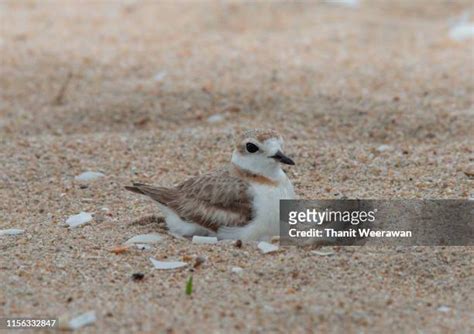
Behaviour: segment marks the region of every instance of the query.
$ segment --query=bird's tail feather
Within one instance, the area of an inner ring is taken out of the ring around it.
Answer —
[[[161,187],[156,187],[149,185],[138,183],[134,183],[133,186],[125,186],[125,189],[135,193],[145,195],[160,203],[166,205],[174,199],[176,198],[176,190],[171,188]]]
[[[142,194],[144,194],[138,187],[134,186],[125,186],[125,189],[135,193]]]

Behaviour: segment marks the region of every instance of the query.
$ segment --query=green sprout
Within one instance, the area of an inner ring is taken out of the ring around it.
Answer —
[[[186,284],[185,293],[190,296],[192,294],[193,290],[193,276],[191,275],[188,280]]]

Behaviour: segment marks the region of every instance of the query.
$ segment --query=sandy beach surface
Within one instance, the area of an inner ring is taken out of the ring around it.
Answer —
[[[286,152],[294,158],[296,166],[286,169],[299,197],[311,199],[360,198],[461,198],[474,198],[474,118],[473,39],[454,40],[449,34],[465,13],[474,14],[471,1],[379,1],[360,1],[356,7],[321,3],[157,2],[119,2],[1,1],[0,6],[0,229],[24,229],[24,234],[0,237],[0,317],[27,316],[61,318],[61,323],[92,310],[98,320],[81,329],[81,333],[188,333],[267,332],[298,333],[472,333],[474,329],[474,250],[469,247],[325,247],[326,257],[298,247],[282,247],[275,253],[261,254],[255,242],[244,242],[240,249],[227,240],[214,245],[195,244],[166,234],[157,207],[145,198],[125,191],[122,187],[136,181],[168,186],[225,164],[230,159],[233,134],[240,128],[273,127],[286,138]],[[162,233],[163,240],[149,249],[117,249],[132,236],[148,233]],[[64,227],[67,218],[82,211],[94,213],[91,223],[74,229]],[[154,270],[150,258],[189,262],[189,267],[173,270]],[[74,179],[84,171],[102,172],[105,176],[89,182]],[[192,274],[194,287],[191,296],[185,294],[186,281]],[[242,267],[241,273],[232,272],[232,267]]]

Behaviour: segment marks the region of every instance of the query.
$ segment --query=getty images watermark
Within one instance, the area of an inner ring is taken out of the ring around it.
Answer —
[[[442,246],[469,245],[474,245],[474,202],[465,200],[319,200],[315,201],[303,200],[281,200],[280,205],[280,239],[282,244],[293,245],[321,244],[348,245],[438,245]]]
[[[377,209],[370,211],[332,211],[328,209],[324,211],[319,211],[315,208],[304,211],[290,211],[289,216],[288,225],[296,225],[299,223],[321,225],[324,223],[332,223],[341,222],[356,226],[362,223],[375,221],[375,216]],[[391,230],[387,231],[383,230],[379,231],[368,228],[350,228],[342,230],[332,228],[330,224],[325,229],[311,228],[308,230],[300,230],[295,226],[288,231],[290,237],[334,237],[338,238],[349,237],[353,238],[360,237],[412,237],[412,230]]]

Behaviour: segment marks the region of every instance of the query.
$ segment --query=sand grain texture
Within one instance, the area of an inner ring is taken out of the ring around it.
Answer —
[[[464,172],[473,164],[473,40],[458,42],[449,39],[449,22],[470,8],[470,1],[363,1],[358,9],[316,3],[270,3],[206,2],[181,4],[145,2],[0,2],[0,229],[16,228],[26,230],[19,236],[0,236],[0,316],[74,316],[94,309],[97,321],[80,332],[124,332],[276,332],[423,333],[474,332],[473,251],[468,247],[446,248],[333,248],[333,256],[321,256],[299,248],[281,248],[278,252],[262,255],[255,243],[202,245],[168,236],[150,250],[132,249],[116,254],[110,251],[137,234],[163,233],[157,208],[144,198],[123,190],[132,180],[167,186],[222,165],[230,158],[233,131],[240,127],[275,127],[286,137],[286,151],[298,164],[287,170],[301,198],[467,198],[474,193],[473,180]],[[75,229],[64,228],[66,218],[82,211],[95,213],[92,223]],[[154,271],[149,257],[164,261],[178,260],[192,264],[185,269]],[[105,176],[84,184],[73,178],[87,170],[104,172]],[[193,295],[185,295],[185,286],[197,256],[206,260],[193,269]],[[233,267],[244,268],[238,275],[231,272]]]

